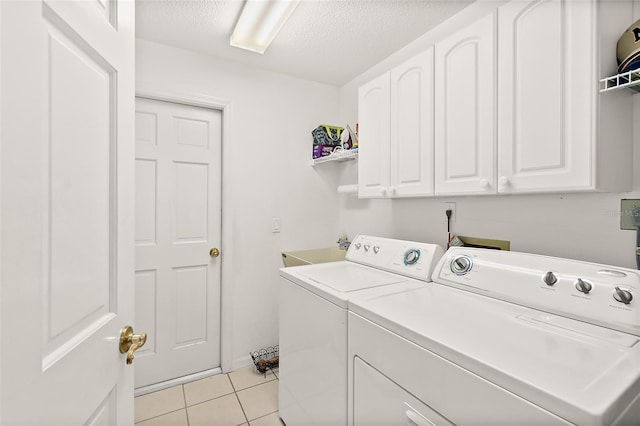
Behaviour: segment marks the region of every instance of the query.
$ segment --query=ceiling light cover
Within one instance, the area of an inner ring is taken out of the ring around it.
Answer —
[[[242,11],[234,30],[230,38],[230,45],[262,54],[268,47],[298,4],[300,0],[247,0]]]

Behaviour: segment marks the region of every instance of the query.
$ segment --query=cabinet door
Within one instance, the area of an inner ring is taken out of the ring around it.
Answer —
[[[460,30],[435,45],[435,51],[435,191],[436,195],[459,194],[489,194],[496,193],[496,171],[495,162],[496,150],[495,125],[495,15],[491,14]]]
[[[389,148],[390,126],[390,73],[388,72],[360,87],[358,100],[359,130],[358,191],[361,198],[387,197],[389,182]]]
[[[593,124],[594,115],[592,109],[595,90],[592,70],[595,62],[594,27],[594,2],[587,1],[559,0],[525,1],[517,0],[500,7],[498,11],[499,39],[498,65],[499,81],[498,116],[498,191],[506,193],[515,192],[539,192],[569,189],[587,189],[592,186]]]
[[[390,196],[420,196],[433,195],[433,143],[434,139],[433,80],[433,47],[412,58],[391,71],[391,118],[390,159]]]

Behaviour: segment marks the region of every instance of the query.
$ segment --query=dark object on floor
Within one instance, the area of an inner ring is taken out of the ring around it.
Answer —
[[[256,367],[259,372],[262,373],[266,373],[267,369],[270,368],[277,368],[278,366],[279,360],[279,356],[275,356],[266,360],[262,359],[258,360]]]

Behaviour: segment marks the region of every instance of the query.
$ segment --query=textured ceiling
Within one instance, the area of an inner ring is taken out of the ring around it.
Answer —
[[[324,83],[340,86],[344,84],[468,5],[475,0],[302,0],[267,51],[262,55],[229,46],[229,38],[244,4],[244,0],[136,0],[136,36],[140,38],[209,55],[230,61]]]

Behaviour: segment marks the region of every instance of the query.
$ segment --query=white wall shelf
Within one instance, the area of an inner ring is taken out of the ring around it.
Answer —
[[[358,149],[352,149],[348,150],[336,150],[328,156],[318,158],[309,160],[309,165],[313,166],[324,163],[331,162],[342,162],[350,160],[355,160],[358,156]]]
[[[600,80],[600,93],[626,88],[628,88],[637,92],[640,92],[640,69],[630,71],[609,77]]]
[[[337,192],[340,194],[358,195],[358,184],[348,184],[346,185],[341,185],[337,187]]]

